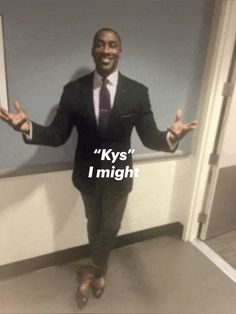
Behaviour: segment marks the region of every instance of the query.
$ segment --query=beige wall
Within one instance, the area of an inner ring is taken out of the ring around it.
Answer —
[[[86,224],[82,202],[79,193],[73,188],[71,180],[71,170],[51,173],[30,175],[20,177],[4,178],[0,180],[0,189],[1,193],[0,204],[0,266],[5,264],[87,243]],[[178,221],[185,223],[188,217],[188,210],[191,185],[191,176],[189,171],[193,169],[191,157],[177,157],[176,159],[162,160],[147,163],[143,162],[136,163],[136,167],[140,168],[140,177],[135,180],[134,189],[130,195],[120,234],[128,233]]]

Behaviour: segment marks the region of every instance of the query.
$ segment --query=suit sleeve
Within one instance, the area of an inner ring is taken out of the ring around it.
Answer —
[[[62,145],[66,142],[70,135],[74,125],[73,117],[73,113],[71,107],[70,100],[70,96],[67,88],[64,89],[57,112],[52,122],[49,126],[43,126],[36,123],[32,121],[32,138],[30,139],[23,135],[23,139],[25,143],[30,144],[42,145],[51,146],[58,146]]]
[[[138,134],[144,146],[145,146],[153,150],[169,152],[174,152],[177,147],[173,150],[171,150],[167,141],[167,131],[160,131],[156,125],[151,106],[148,93],[148,89],[145,87],[141,97],[140,109],[139,116],[136,123],[135,127]]]

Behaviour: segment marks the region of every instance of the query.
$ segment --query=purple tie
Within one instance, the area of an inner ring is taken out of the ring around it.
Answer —
[[[109,91],[107,87],[108,80],[104,79],[102,81],[102,85],[100,89],[99,98],[99,128],[101,132],[104,132],[105,128],[106,128],[107,124],[111,111],[111,106],[110,95]]]

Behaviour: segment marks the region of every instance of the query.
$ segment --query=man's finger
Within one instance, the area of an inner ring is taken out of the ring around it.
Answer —
[[[188,127],[195,128],[197,127],[198,121],[194,120],[196,121],[193,121],[189,123],[188,122]]]
[[[177,122],[181,120],[182,112],[180,109],[178,111],[177,109],[175,122]]]
[[[8,114],[9,113],[5,108],[1,106],[0,109],[1,112],[5,114]]]
[[[15,108],[18,114],[19,113],[23,111],[21,107],[21,105],[16,99],[13,103]]]
[[[10,117],[10,114],[9,113],[5,108],[1,107],[0,109],[1,117],[7,119],[11,118]]]

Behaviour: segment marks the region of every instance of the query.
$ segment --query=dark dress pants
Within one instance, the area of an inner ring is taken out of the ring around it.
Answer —
[[[117,195],[115,194],[104,186],[97,186],[93,194],[89,194],[81,193],[83,199],[87,221],[87,225],[88,237],[90,246],[92,263],[96,273],[98,275],[105,273],[107,268],[108,257],[114,245],[116,237],[121,226],[121,222],[126,205],[127,204],[128,194]]]

